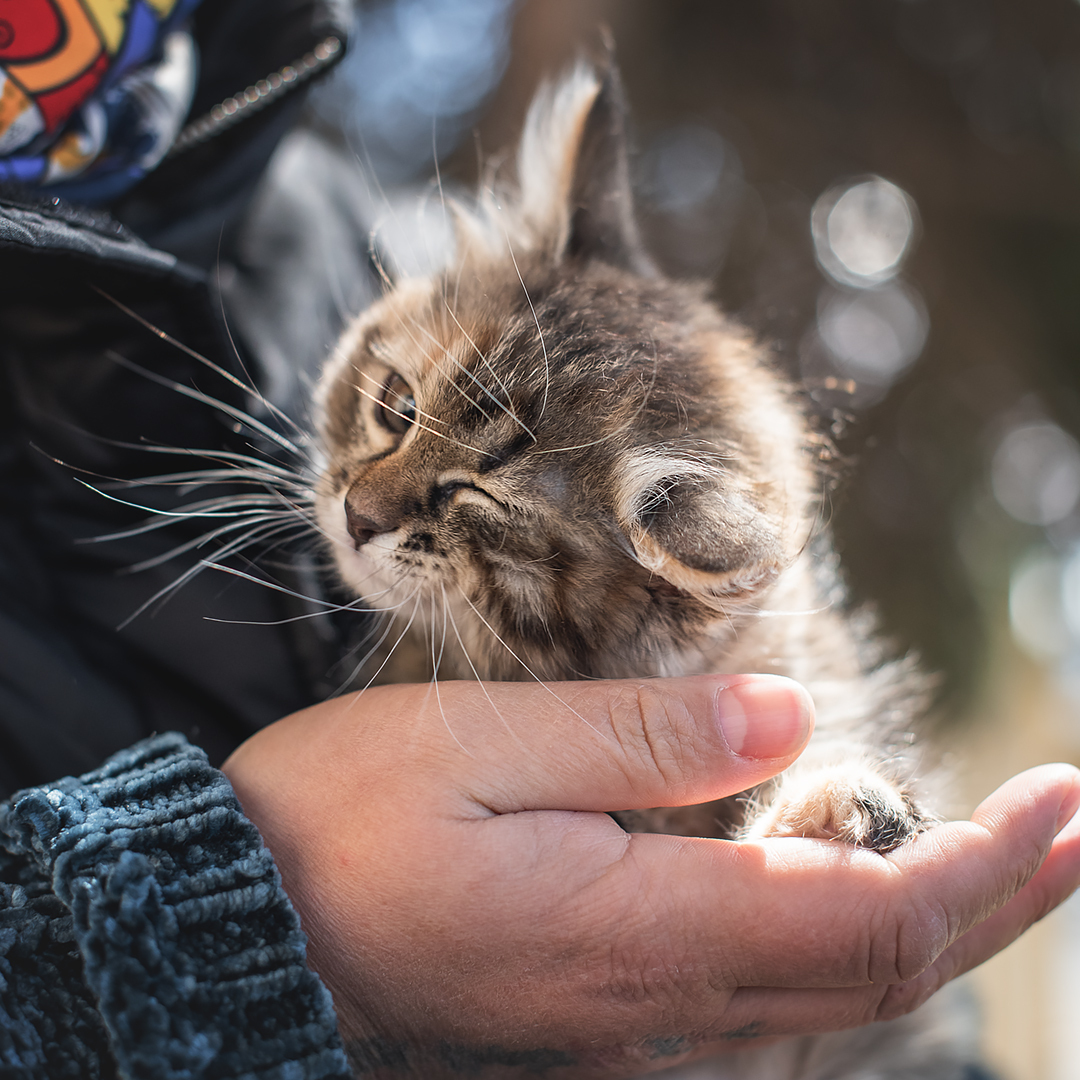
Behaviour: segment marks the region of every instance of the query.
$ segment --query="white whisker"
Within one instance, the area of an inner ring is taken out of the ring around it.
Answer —
[[[376,679],[392,657],[394,652],[411,628],[416,616],[422,597],[416,595],[420,590],[419,585],[407,599],[417,596],[412,613],[407,623],[382,662],[362,689],[356,693],[358,697],[371,687]],[[336,693],[340,693],[358,673],[386,638],[394,623],[390,619],[386,632],[353,670],[350,676],[341,686]]]
[[[225,518],[251,518],[258,515],[274,515],[280,517],[299,517],[306,521],[307,513],[298,507],[269,511],[263,507],[277,505],[279,501],[270,496],[260,497],[257,502],[255,497],[242,497],[236,496],[196,503],[187,508],[185,517],[218,519]],[[79,544],[108,542],[128,538],[171,527],[177,522],[171,515],[166,517],[150,519],[135,527],[120,531],[90,537],[76,538],[74,542]],[[215,508],[215,504],[220,504],[220,508]]]
[[[551,689],[549,685],[534,672],[503,639],[494,629],[472,602],[464,591],[458,585],[458,590],[469,606],[494,637],[534,680],[553,697],[604,740],[608,739],[605,735]]]
[[[247,384],[222,367],[170,335],[98,287],[91,285],[93,289],[127,315],[139,323],[156,336],[194,359],[254,398],[274,415],[293,428],[302,438],[306,438],[306,433],[286,414],[261,394],[250,379]],[[236,348],[226,322],[226,328],[229,338],[235,352]]]
[[[509,389],[487,357],[479,347],[457,318],[444,295],[443,300],[444,308],[484,365],[491,373],[500,387],[506,395],[508,403],[510,400],[510,393]],[[532,436],[532,432],[518,419],[516,415],[510,412],[511,416]]]
[[[445,647],[447,623],[444,610],[442,643],[437,658],[435,650],[435,628],[436,624],[435,609],[435,596],[432,592],[431,599],[432,608],[431,625],[431,651],[433,666],[432,680],[429,689],[434,689],[437,703],[446,730],[454,741],[465,754],[470,757],[475,757],[461,742],[451,728],[442,703],[438,677],[438,669],[442,659],[443,651]]]
[[[509,235],[506,233],[506,243],[516,273],[529,306],[537,329],[545,364],[545,384],[539,419],[543,418],[547,403],[550,383],[550,363],[542,330],[532,301],[520,271]]]
[[[450,442],[465,449],[470,450],[478,454],[483,454],[484,452],[475,447],[426,426],[392,408],[358,385],[352,383],[352,388],[362,395],[379,404],[384,408],[424,431]]]
[[[448,349],[425,328],[414,321],[414,323],[421,332],[431,340],[455,366],[458,370],[468,378],[503,412],[522,428],[535,442],[535,437],[510,408],[504,403],[480,380]],[[482,413],[489,423],[493,422],[491,415],[461,387],[451,379],[448,379],[453,388]],[[479,354],[479,348],[469,339],[474,348]],[[457,322],[451,311],[450,316]]]
[[[485,682],[480,676],[470,656],[459,631],[446,595],[445,586],[441,585],[444,603],[444,609],[462,652],[481,690],[495,714],[512,738],[522,746],[526,745],[516,733],[495,704],[489,693]]]
[[[221,537],[256,523],[258,528],[276,527],[265,534],[270,535],[287,526],[295,529],[306,528],[306,522],[293,520],[283,521],[280,514],[249,517],[224,525],[180,544],[163,553],[124,568],[123,574],[134,574],[161,565],[186,552],[203,547]],[[254,529],[249,535],[255,537]]]
[[[419,415],[429,420],[434,423],[440,424],[446,427],[450,426],[446,422],[415,405],[415,412]],[[357,373],[380,389],[384,389],[384,385],[364,370]],[[384,403],[380,398],[380,403],[389,411],[399,416],[403,415]]]
[[[291,453],[302,457],[302,451],[296,444],[243,410],[227,404],[219,399],[149,370],[129,360],[114,350],[109,349],[103,354],[115,363],[139,374],[149,380],[199,402],[210,406],[232,417],[247,426],[255,430]]]
[[[423,334],[463,373],[473,381],[478,387],[498,404],[505,409],[491,393],[453,354],[450,350],[429,331],[413,318],[412,323]],[[455,391],[481,413],[489,423],[493,422],[493,417],[470,395],[463,388],[444,372],[440,372]]]

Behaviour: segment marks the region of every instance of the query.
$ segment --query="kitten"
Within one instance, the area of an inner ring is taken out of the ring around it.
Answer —
[[[708,300],[703,287],[665,279],[644,251],[633,216],[619,79],[582,66],[533,102],[519,147],[516,185],[484,189],[475,208],[452,205],[458,248],[450,267],[431,278],[401,281],[349,328],[320,385],[321,433],[326,461],[317,489],[316,513],[345,583],[395,620],[372,667],[383,682],[452,678],[560,680],[717,672],[775,672],[802,681],[817,702],[817,731],[800,761],[777,780],[746,796],[703,806],[617,814],[626,829],[718,837],[796,835],[838,840],[887,852],[927,826],[907,732],[926,704],[926,683],[908,662],[884,662],[866,622],[844,610],[836,560],[818,518],[821,484],[813,439],[795,391],[774,368],[766,350]],[[933,1008],[877,1030],[793,1042],[693,1070],[688,1076],[961,1076],[960,1050],[934,1028]]]

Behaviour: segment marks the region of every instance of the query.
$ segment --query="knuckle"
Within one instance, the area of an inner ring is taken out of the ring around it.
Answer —
[[[942,983],[931,968],[921,976],[910,981],[885,987],[879,1003],[874,1015],[868,1017],[868,1022],[893,1020],[913,1012],[919,1008],[940,989]]]
[[[870,938],[868,978],[870,982],[897,985],[906,984],[922,975],[934,962],[953,937],[947,910],[923,904],[902,912],[896,912],[886,908],[880,917],[878,927]]]
[[[681,787],[686,777],[689,763],[696,755],[691,741],[688,737],[690,726],[686,708],[681,700],[650,684],[642,683],[624,688],[612,699],[610,706],[612,728],[633,772],[642,765],[652,777],[659,777],[667,791]]]
[[[892,987],[886,986],[875,986],[868,988],[861,1001],[853,1009],[852,1013],[842,1025],[837,1025],[847,1029],[864,1027],[881,1019],[881,1013],[882,1005]]]

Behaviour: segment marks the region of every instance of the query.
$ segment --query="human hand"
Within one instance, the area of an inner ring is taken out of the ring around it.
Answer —
[[[809,700],[796,684],[771,676],[700,676],[686,679],[552,685],[455,683],[377,688],[324,703],[269,726],[240,747],[224,767],[249,817],[263,833],[310,939],[309,960],[333,992],[342,1033],[354,1056],[382,1076],[448,1076],[488,1069],[501,1076],[529,1075],[545,1064],[564,1077],[622,1078],[676,1063],[657,1048],[683,1047],[694,1056],[759,1037],[838,1030],[909,1012],[950,979],[997,952],[1068,895],[1080,880],[1080,820],[1061,830],[1080,801],[1080,773],[1067,766],[1044,766],[1013,779],[981,805],[971,821],[939,825],[887,856],[821,841],[787,838],[744,843],[625,833],[602,811],[704,802],[745,789],[786,768],[804,746],[811,725]]]

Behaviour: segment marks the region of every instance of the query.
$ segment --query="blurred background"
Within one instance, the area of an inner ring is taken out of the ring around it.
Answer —
[[[956,780],[956,811],[965,812],[1008,775],[1043,760],[1080,760],[1080,148],[1080,3],[1068,0],[760,0],[752,4],[700,0],[388,0],[360,5],[351,55],[312,102],[319,121],[341,132],[390,194],[428,183],[437,156],[445,184],[472,184],[482,157],[511,147],[536,83],[599,45],[598,26],[610,27],[634,116],[636,181],[651,246],[670,274],[712,279],[719,301],[753,328],[804,387],[819,425],[835,445],[828,511],[856,598],[873,604],[898,651],[916,650],[942,676],[936,733]],[[973,976],[986,1013],[987,1054],[1006,1080],[1080,1080],[1080,903],[1073,901]]]

